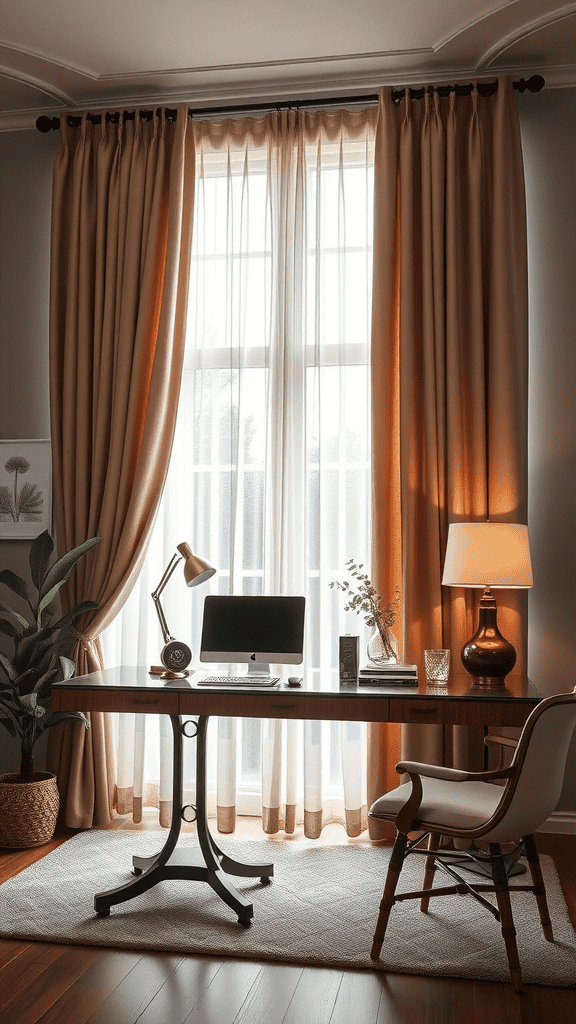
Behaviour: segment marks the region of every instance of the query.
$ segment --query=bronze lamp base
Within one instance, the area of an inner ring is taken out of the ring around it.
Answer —
[[[475,634],[463,647],[461,657],[464,667],[473,677],[474,683],[485,687],[496,687],[503,686],[507,675],[512,671],[516,661],[516,650],[502,635],[498,629],[496,601],[489,587],[487,587],[479,604],[479,625]]]

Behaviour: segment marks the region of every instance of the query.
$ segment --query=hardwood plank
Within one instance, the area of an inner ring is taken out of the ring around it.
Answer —
[[[255,1024],[255,1022],[266,1022],[266,1024],[282,1024],[300,981],[304,968],[295,966],[272,963],[263,964],[262,969],[251,989],[235,1020],[235,1024]]]
[[[118,986],[142,958],[143,954],[137,951],[102,949],[102,955],[85,970],[52,1004],[37,1020],[37,1024],[84,1024],[103,1002]]]
[[[186,1024],[228,1024],[233,1024],[251,989],[262,969],[262,965],[257,962],[231,960],[223,962],[219,970],[193,1007],[186,1020]]]
[[[222,966],[223,960],[204,957],[189,957],[185,958],[150,1002],[138,1020],[138,1024],[183,1024]]]
[[[339,990],[343,977],[343,971],[312,967],[303,971],[295,993],[282,1024],[328,1024],[335,1006]]]
[[[384,974],[382,993],[376,1024],[420,1024],[424,1021],[428,1024],[459,1024],[472,1021],[474,1012],[474,981],[465,979],[439,978],[412,975]],[[496,1020],[492,1019],[489,1024],[497,1024]]]
[[[382,972],[345,971],[339,989],[333,1013],[330,1019],[330,1024],[376,1024],[383,989],[385,985],[385,977]]]
[[[511,984],[474,981],[474,1009],[471,1020],[475,1024],[484,1024],[489,1021],[493,1024],[529,1024],[531,1009],[530,997],[527,995],[521,996],[514,992]]]
[[[42,962],[36,962],[39,954],[36,944],[32,944],[27,946],[20,956],[10,962],[3,970],[1,975],[2,983],[0,990],[0,1008],[6,1008],[11,1001],[18,996],[22,989],[31,983],[35,977],[47,969],[61,955],[59,950],[55,947],[51,947],[52,951],[43,951]]]
[[[93,963],[104,955],[106,951],[100,948],[67,946],[54,951],[55,957],[51,961],[46,950],[43,958],[38,958],[32,965],[32,971],[28,970],[18,991],[4,1008],[6,1019],[19,1024],[35,1024],[38,1020],[79,977],[86,972]]]
[[[10,963],[23,953],[29,944],[27,941],[1,939],[0,942],[0,972]]]
[[[123,980],[96,1008],[88,1020],[92,1024],[134,1024],[160,989],[172,975],[182,961],[181,955],[159,954],[144,955]]]

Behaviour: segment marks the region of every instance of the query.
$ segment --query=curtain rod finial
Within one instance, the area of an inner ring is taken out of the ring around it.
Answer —
[[[57,130],[60,125],[60,120],[56,117],[50,117],[47,115],[42,115],[36,119],[36,126],[37,130],[43,133],[47,133],[53,130]]]

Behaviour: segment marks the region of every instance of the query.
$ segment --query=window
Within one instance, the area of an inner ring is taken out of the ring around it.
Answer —
[[[364,633],[360,618],[343,610],[344,603],[328,582],[342,573],[347,558],[368,561],[370,536],[369,336],[372,250],[372,133],[367,127],[353,135],[342,126],[277,149],[268,136],[260,145],[250,132],[221,144],[221,135],[208,127],[197,147],[197,171],[186,351],[177,427],[168,479],[143,572],[123,612],[104,637],[106,664],[157,663],[162,642],[150,596],[178,542],[186,540],[218,569],[210,583],[185,592],[177,572],[162,598],[172,635],[190,642],[197,657],[205,593],[304,593],[307,597],[305,670],[309,674],[337,670],[338,638],[342,632]],[[318,763],[323,803],[342,799],[342,734],[360,755],[362,727],[343,723],[307,723],[308,741]],[[242,719],[229,770],[236,778],[239,812],[261,813],[262,723]],[[159,744],[147,736],[145,777],[159,778]],[[211,756],[215,788],[220,770]],[[221,744],[228,729],[220,719]],[[302,775],[302,757],[297,755],[297,774]]]

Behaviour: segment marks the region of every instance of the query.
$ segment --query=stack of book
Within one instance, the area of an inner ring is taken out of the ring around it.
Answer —
[[[418,671],[416,665],[401,663],[381,665],[369,662],[366,666],[359,670],[358,684],[369,686],[396,686],[400,685],[413,686],[418,685]]]

